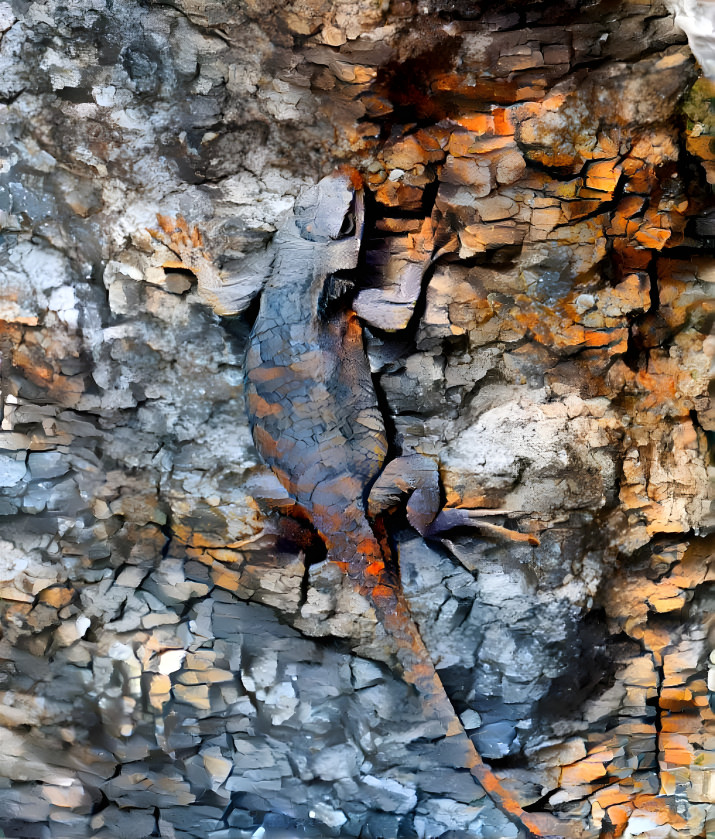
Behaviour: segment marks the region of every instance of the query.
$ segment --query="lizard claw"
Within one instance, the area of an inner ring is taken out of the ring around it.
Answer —
[[[156,213],[160,230],[147,229],[152,237],[163,244],[178,256],[179,256],[187,268],[191,269],[198,253],[201,257],[208,258],[203,250],[203,236],[197,227],[190,228],[184,217],[178,215],[176,219]]]

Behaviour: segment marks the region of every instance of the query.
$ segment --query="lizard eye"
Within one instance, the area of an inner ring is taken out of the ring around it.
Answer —
[[[353,234],[355,230],[355,221],[353,213],[348,213],[344,218],[337,238],[345,237]]]

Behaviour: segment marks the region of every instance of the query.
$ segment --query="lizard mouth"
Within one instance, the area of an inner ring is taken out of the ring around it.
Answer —
[[[354,191],[347,211],[345,214],[338,236],[339,239],[351,237],[362,241],[365,222],[365,210],[364,191],[360,189]]]
[[[321,318],[325,319],[338,309],[344,309],[350,306],[357,286],[354,268],[332,272],[326,279],[318,303],[318,313]]]

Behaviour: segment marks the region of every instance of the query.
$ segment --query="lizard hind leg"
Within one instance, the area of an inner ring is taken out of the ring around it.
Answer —
[[[403,496],[407,496],[406,512],[409,523],[425,538],[437,538],[447,531],[465,527],[479,529],[508,540],[527,543],[533,546],[539,546],[539,540],[535,536],[506,528],[489,520],[493,516],[507,515],[514,512],[507,510],[452,508],[440,509],[440,484],[438,467],[429,457],[415,453],[396,458],[389,462],[371,489],[368,500],[368,513],[372,519],[398,505]]]
[[[438,512],[440,504],[440,489],[438,468],[434,461],[423,455],[414,453],[396,458],[388,463],[372,487],[368,499],[368,515],[373,519],[397,505],[403,497],[407,496],[406,511],[408,521],[422,536],[426,536]]]

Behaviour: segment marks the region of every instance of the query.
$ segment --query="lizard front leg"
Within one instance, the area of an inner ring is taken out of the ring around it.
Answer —
[[[525,542],[535,546],[540,542],[535,536],[506,528],[489,521],[487,517],[512,514],[512,511],[488,509],[448,508],[439,511],[440,497],[439,473],[435,462],[428,457],[417,453],[413,453],[396,458],[388,463],[371,489],[368,501],[368,514],[372,519],[397,505],[403,497],[407,497],[406,510],[408,522],[425,538],[432,538],[458,527],[474,527],[513,541]]]
[[[178,262],[173,260],[163,263],[166,268],[181,268],[191,271],[197,279],[199,296],[220,316],[232,316],[244,311],[260,291],[270,274],[274,254],[270,248],[249,256],[243,261],[240,271],[225,275],[217,268],[211,255],[205,247],[203,235],[197,227],[190,227],[183,217],[174,218],[157,214],[159,229],[148,230],[151,236],[178,257]]]

